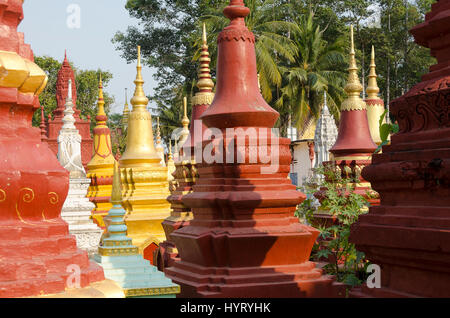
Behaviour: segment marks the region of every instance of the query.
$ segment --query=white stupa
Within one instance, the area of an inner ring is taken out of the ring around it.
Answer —
[[[86,198],[87,190],[91,181],[89,178],[86,178],[86,173],[81,160],[81,136],[75,126],[75,122],[72,99],[71,79],[69,81],[68,96],[66,100],[63,120],[63,125],[59,133],[58,140],[58,152],[57,156],[60,163],[64,168],[70,172],[69,190],[68,195],[62,209],[61,217],[69,224],[69,232],[76,236],[77,243],[78,247],[87,251],[90,256],[97,252],[98,246],[103,231],[91,220],[91,212],[96,206]]]
[[[327,105],[327,95],[324,91],[324,105],[319,119],[316,127],[314,140],[315,156],[315,161],[314,168],[321,167],[322,163],[330,160],[329,150],[332,148],[336,141],[338,134],[338,130],[333,117],[330,112]]]

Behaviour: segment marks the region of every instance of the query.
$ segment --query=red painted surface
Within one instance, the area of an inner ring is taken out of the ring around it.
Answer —
[[[52,150],[56,156],[58,152],[58,143],[57,139],[61,128],[63,124],[62,119],[64,115],[65,104],[68,93],[68,80],[72,79],[72,89],[74,117],[76,121],[75,125],[79,132],[82,138],[81,148],[82,162],[85,168],[93,156],[93,142],[90,131],[90,120],[83,120],[79,117],[81,111],[76,108],[77,95],[75,77],[74,72],[70,65],[66,54],[61,67],[58,73],[57,79],[56,90],[57,107],[53,112],[53,120],[49,120],[47,124],[47,134],[48,140],[46,140],[51,150]]]
[[[383,153],[373,157],[373,164],[363,169],[363,175],[379,193],[381,198],[380,206],[372,207],[367,215],[361,216],[358,222],[352,227],[351,241],[355,243],[358,249],[364,252],[370,261],[381,266],[381,289],[370,289],[366,286],[352,291],[351,296],[359,297],[450,297],[450,116],[450,0],[442,0],[432,5],[432,11],[426,15],[425,22],[410,30],[417,43],[431,49],[431,54],[437,58],[438,63],[430,68],[430,73],[422,77],[422,82],[413,87],[409,92],[391,103],[391,110],[400,125],[400,132],[392,137],[391,145],[383,147]]]
[[[233,0],[223,13],[232,21],[219,35],[218,44],[219,48],[217,76],[217,89],[214,101],[201,117],[207,126],[221,128],[240,127],[245,130],[260,127],[269,137],[267,150],[269,154],[277,147],[279,151],[279,170],[273,174],[261,174],[261,167],[266,166],[258,154],[257,163],[250,164],[247,155],[244,163],[212,164],[198,164],[199,177],[192,193],[184,196],[182,202],[193,210],[194,218],[189,225],[173,232],[171,236],[179,251],[180,257],[173,266],[166,269],[165,274],[182,287],[180,297],[326,297],[335,295],[332,278],[324,275],[309,259],[313,243],[320,232],[299,222],[293,215],[297,205],[305,199],[305,195],[297,191],[288,178],[291,156],[289,148],[290,140],[285,138],[279,139],[279,147],[270,131],[279,115],[263,99],[258,88],[253,34],[245,27],[244,17],[250,13],[241,0]],[[229,146],[233,137],[225,135],[222,151]],[[262,133],[255,137],[262,142]]]
[[[89,260],[86,252],[77,249],[75,237],[69,234],[67,225],[60,217],[60,212],[68,191],[68,172],[62,168],[46,143],[41,143],[40,129],[31,127],[32,114],[40,107],[38,97],[28,94],[23,94],[14,88],[0,87],[0,152],[2,156],[0,163],[0,297],[19,297],[64,292],[67,277],[72,273],[67,271],[67,266],[71,264],[79,265],[81,272],[81,288],[93,282],[104,279],[103,270]],[[23,43],[23,34],[16,31],[18,25],[23,17],[22,0],[0,0],[0,42],[0,50],[16,52],[22,57],[33,61],[33,54],[29,45]]]

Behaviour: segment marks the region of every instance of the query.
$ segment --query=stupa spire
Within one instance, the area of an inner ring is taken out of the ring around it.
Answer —
[[[366,90],[368,94],[368,99],[378,99],[378,94],[380,90],[377,84],[376,64],[375,63],[375,51],[374,46],[372,46],[371,53],[370,69],[369,76],[368,85]]]
[[[187,116],[187,99],[186,95],[183,99],[183,113],[182,126],[183,126],[180,137],[179,138],[179,144],[180,148],[182,148],[188,137],[190,132],[189,129],[189,124],[190,122],[188,117]]]
[[[73,108],[72,95],[72,82],[69,78],[68,83],[68,95],[66,99],[65,109],[64,112],[64,116],[62,120],[63,122],[62,130],[66,130],[70,129],[71,130],[75,130],[76,128],[74,124],[75,124],[74,112]]]
[[[158,159],[159,157],[155,148],[153,135],[151,114],[147,111],[147,107],[149,100],[145,95],[143,87],[144,81],[142,77],[141,52],[141,47],[138,45],[137,52],[137,74],[134,82],[136,87],[131,102],[133,109],[129,116],[128,123],[127,142],[126,149],[121,158],[121,162],[136,159]]]
[[[104,100],[102,79],[100,73],[98,89],[97,113],[95,118],[96,125],[93,131],[94,139],[93,147],[94,153],[91,159],[87,165],[87,177],[91,179],[91,184],[87,195],[95,205],[95,208],[92,212],[93,218],[100,227],[104,228],[105,224],[103,218],[112,206],[109,200],[111,193],[113,170],[114,161],[116,161],[112,152],[111,133],[107,125],[108,118],[104,110]]]
[[[123,115],[122,123],[125,128],[127,128],[128,124],[129,112],[129,108],[127,94],[127,88],[125,88],[125,102],[124,106]]]
[[[341,105],[341,117],[338,136],[336,142],[330,151],[334,156],[337,161],[341,158],[349,159],[348,156],[356,156],[362,160],[370,160],[372,154],[377,147],[373,141],[370,132],[367,117],[367,109],[366,104],[360,96],[363,89],[358,76],[358,68],[356,63],[355,54],[353,30],[353,25],[350,26],[350,35],[351,45],[349,57],[348,80],[345,89],[347,97]]]
[[[351,25],[350,30],[351,42],[351,46],[349,64],[348,72],[349,72],[347,84],[344,89],[348,96],[348,98],[342,103],[341,110],[348,110],[346,111],[355,110],[362,110],[366,109],[366,103],[361,99],[360,95],[363,90],[363,87],[360,82],[358,75],[358,68],[356,62],[354,44],[354,40],[353,25]]]
[[[372,47],[370,68],[367,91],[368,95],[365,101],[367,106],[367,114],[370,131],[373,141],[379,145],[382,142],[379,129],[380,127],[379,123],[381,115],[384,113],[385,109],[383,100],[379,98],[378,94],[380,90],[377,84],[377,79],[375,59],[375,50],[373,45]],[[385,121],[386,121],[388,116],[386,116]]]
[[[214,87],[214,83],[212,80],[211,75],[210,64],[211,60],[209,56],[207,41],[206,25],[203,22],[202,42],[201,53],[199,61],[201,62],[198,74],[199,79],[197,85],[199,91],[193,101],[193,104],[197,104],[202,101],[199,100],[203,98],[203,103],[211,104],[212,101],[210,92],[211,93]]]
[[[41,109],[41,120],[40,124],[41,136],[41,141],[44,141],[48,139],[46,129],[45,116],[44,112],[44,108],[41,104],[40,111]]]
[[[161,139],[160,126],[160,122],[159,117],[157,117],[157,121],[156,138],[156,151],[159,155],[161,158],[161,163],[164,167],[166,164],[165,165],[164,151],[164,147],[162,146]]]

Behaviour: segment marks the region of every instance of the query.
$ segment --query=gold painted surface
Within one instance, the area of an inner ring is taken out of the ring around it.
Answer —
[[[379,121],[381,117],[385,110],[383,101],[379,98],[378,94],[380,90],[377,84],[377,79],[375,59],[375,51],[374,46],[372,46],[371,59],[369,77],[367,89],[368,96],[367,99],[372,101],[371,105],[367,107],[367,114],[369,127],[372,139],[377,145],[381,144],[380,130],[379,132],[380,126]],[[386,122],[386,119],[383,121]]]
[[[187,97],[184,97],[183,100],[183,105],[184,113],[182,121],[182,125],[183,127],[179,140],[179,147],[181,148],[188,138],[190,133],[189,128],[189,124],[190,122],[187,116]]]
[[[132,243],[139,248],[140,254],[148,246],[153,243],[158,244],[165,240],[165,234],[162,228],[161,222],[170,215],[170,205],[166,198],[170,195],[169,188],[167,167],[163,167],[160,163],[161,159],[155,148],[152,127],[151,115],[147,109],[148,100],[143,89],[142,69],[140,55],[140,47],[138,47],[138,55],[137,74],[135,82],[136,88],[131,103],[133,107],[129,117],[126,149],[120,160],[121,176],[123,185],[122,196],[122,205],[126,210],[125,222],[128,228],[128,237],[132,237]]]
[[[363,89],[358,76],[358,70],[355,57],[354,42],[353,29],[353,25],[351,25],[351,42],[350,61],[348,70],[349,74],[347,84],[345,87],[346,92],[348,97],[342,102],[341,109],[343,111],[362,110],[366,110],[366,103],[361,99],[360,95]]]
[[[0,87],[17,88],[19,92],[26,94],[30,94],[39,95],[45,87],[47,82],[48,78],[44,71],[37,65],[27,59],[23,58],[15,52],[4,51],[0,51]]]
[[[175,286],[171,287],[160,287],[152,288],[130,289],[126,289],[124,290],[125,294],[125,297],[149,296],[167,295],[172,294],[177,294],[181,292],[180,286]]]
[[[200,68],[198,74],[199,79],[197,83],[197,86],[199,90],[191,100],[193,106],[202,105],[211,105],[214,98],[214,92],[213,94],[214,85],[211,76],[210,64],[211,60],[209,56],[207,41],[206,26],[203,22],[202,42],[201,55],[199,60],[200,62]]]

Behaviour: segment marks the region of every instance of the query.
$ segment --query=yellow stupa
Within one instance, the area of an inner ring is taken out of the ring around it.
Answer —
[[[107,125],[107,117],[104,108],[104,104],[102,80],[100,75],[98,99],[98,106],[96,118],[96,125],[93,131],[94,139],[94,143],[93,156],[91,160],[87,165],[87,177],[91,179],[91,184],[89,188],[87,197],[96,205],[92,212],[92,216],[94,220],[100,227],[105,228],[103,217],[107,215],[112,206],[110,200],[114,170],[114,165],[115,159],[112,152],[111,135],[110,130]]]
[[[128,124],[126,149],[120,160],[120,165],[124,189],[122,203],[127,212],[125,219],[128,230],[128,236],[132,238],[133,245],[137,246],[145,258],[151,261],[153,252],[161,242],[165,240],[165,235],[161,222],[170,215],[170,205],[166,198],[170,195],[168,182],[167,167],[163,167],[160,163],[161,159],[155,148],[153,135],[151,114],[147,110],[148,100],[143,89],[143,82],[141,71],[140,47],[138,46],[137,76],[135,82],[136,88],[131,103],[133,107],[128,119]]]
[[[367,99],[365,100],[367,107],[367,114],[370,132],[373,140],[377,145],[380,145],[382,141],[380,135],[380,126],[379,121],[381,116],[385,110],[384,104],[383,100],[379,98],[378,94],[380,90],[377,84],[377,79],[375,59],[375,53],[374,46],[372,46],[370,69],[368,78],[367,95]],[[385,120],[386,123],[386,117]]]

